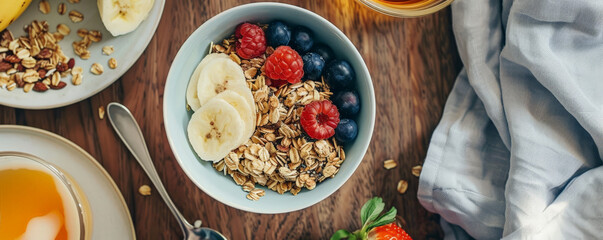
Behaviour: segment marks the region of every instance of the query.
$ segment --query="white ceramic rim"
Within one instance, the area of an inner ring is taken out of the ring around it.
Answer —
[[[82,153],[89,161],[93,163],[97,168],[110,182],[112,187],[116,192],[123,207],[130,216],[128,220],[132,234],[132,239],[136,239],[136,235],[134,226],[131,218],[130,211],[121,192],[116,184],[108,173],[100,163],[93,157],[90,154],[74,143],[63,137],[54,133],[44,130],[32,127],[27,126],[15,125],[0,125],[0,129],[17,130],[34,132],[43,135],[45,135],[56,140],[64,143]]]
[[[226,15],[233,11],[252,6],[257,7],[268,6],[270,5],[293,9],[315,17],[326,25],[337,35],[344,41],[344,43],[353,49],[353,56],[361,60],[362,72],[366,72],[368,77],[369,92],[373,93],[369,95],[370,106],[373,111],[369,112],[372,116],[369,121],[369,143],[364,146],[362,150],[363,154],[362,159],[366,155],[373,134],[376,114],[376,102],[374,94],[374,90],[371,77],[365,62],[355,46],[340,29],[321,16],[313,12],[303,8],[288,4],[268,2],[261,2],[257,3],[251,3],[237,6],[226,10],[216,15],[205,22],[192,33],[183,44],[172,62],[184,55],[182,51],[182,46],[191,41],[190,36],[194,35],[215,22],[215,19],[223,15]],[[209,196],[222,203],[231,207],[250,212],[264,214],[274,214],[291,212],[307,208],[325,199],[341,188],[349,179],[363,160],[357,161],[353,167],[354,171],[351,171],[349,175],[339,176],[346,179],[340,183],[331,191],[327,192],[324,197],[313,199],[305,204],[284,211],[260,210],[231,202],[227,199],[207,191],[203,186],[194,179],[192,173],[193,169],[189,169],[183,168],[183,162],[177,151],[172,151],[178,163],[189,179],[200,189]],[[165,127],[168,142],[172,148],[175,144],[170,137],[170,128]],[[170,86],[168,83],[170,76],[174,74],[172,68],[170,67],[164,91],[164,94]],[[171,123],[164,113],[164,125],[168,127]],[[168,99],[164,97],[164,109],[166,108]]]
[[[153,24],[153,28],[152,34],[148,35],[147,39],[144,39],[145,47],[138,50],[131,56],[135,56],[134,60],[127,64],[127,68],[122,72],[116,75],[115,79],[109,81],[105,81],[99,88],[87,94],[82,97],[69,101],[54,104],[46,105],[41,105],[33,106],[17,103],[7,103],[1,102],[0,105],[16,108],[35,110],[52,109],[67,106],[82,101],[91,97],[104,90],[124,75],[138,60],[142,54],[146,49],[155,34],[163,13],[165,2],[165,0],[156,0],[160,4],[159,8],[159,13],[158,17],[154,20]]]

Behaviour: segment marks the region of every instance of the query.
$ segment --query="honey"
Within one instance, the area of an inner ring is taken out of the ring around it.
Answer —
[[[29,239],[48,239],[63,240],[80,238],[79,221],[77,206],[67,187],[56,174],[45,166],[32,160],[16,157],[12,158],[2,157],[0,161],[0,240]]]
[[[429,6],[435,3],[442,2],[439,0],[370,0],[376,3],[385,5],[394,8],[406,9],[410,9],[421,8]]]

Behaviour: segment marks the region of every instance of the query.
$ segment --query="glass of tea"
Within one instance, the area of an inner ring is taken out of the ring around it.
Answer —
[[[449,5],[454,0],[356,0],[378,12],[388,15],[396,17],[416,17],[431,14],[436,12],[440,10]]]

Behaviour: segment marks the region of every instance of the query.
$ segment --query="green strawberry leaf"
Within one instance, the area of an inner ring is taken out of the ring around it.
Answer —
[[[361,214],[362,226],[366,226],[366,224],[371,222],[377,218],[379,214],[383,211],[385,205],[382,200],[382,199],[378,197],[375,197],[366,202],[361,209]]]
[[[331,236],[330,240],[337,240],[344,239],[349,237],[353,234],[346,230],[342,229],[337,231]]]
[[[390,210],[383,215],[378,218],[368,226],[367,231],[370,231],[370,229],[390,223],[394,221],[397,213],[397,211],[395,207],[392,207]]]

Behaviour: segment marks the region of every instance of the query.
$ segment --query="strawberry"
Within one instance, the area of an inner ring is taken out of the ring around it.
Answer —
[[[400,227],[394,223],[390,223],[382,226],[377,227],[371,230],[368,235],[368,239],[371,240],[389,240],[393,239],[400,240],[412,240],[412,238]]]
[[[412,240],[412,238],[401,228],[393,222],[395,218],[397,211],[395,207],[393,207],[384,214],[381,215],[385,205],[380,197],[376,197],[371,199],[363,205],[361,212],[362,228],[353,232],[350,232],[346,230],[339,230],[332,235],[331,240],[347,239],[352,240]]]

